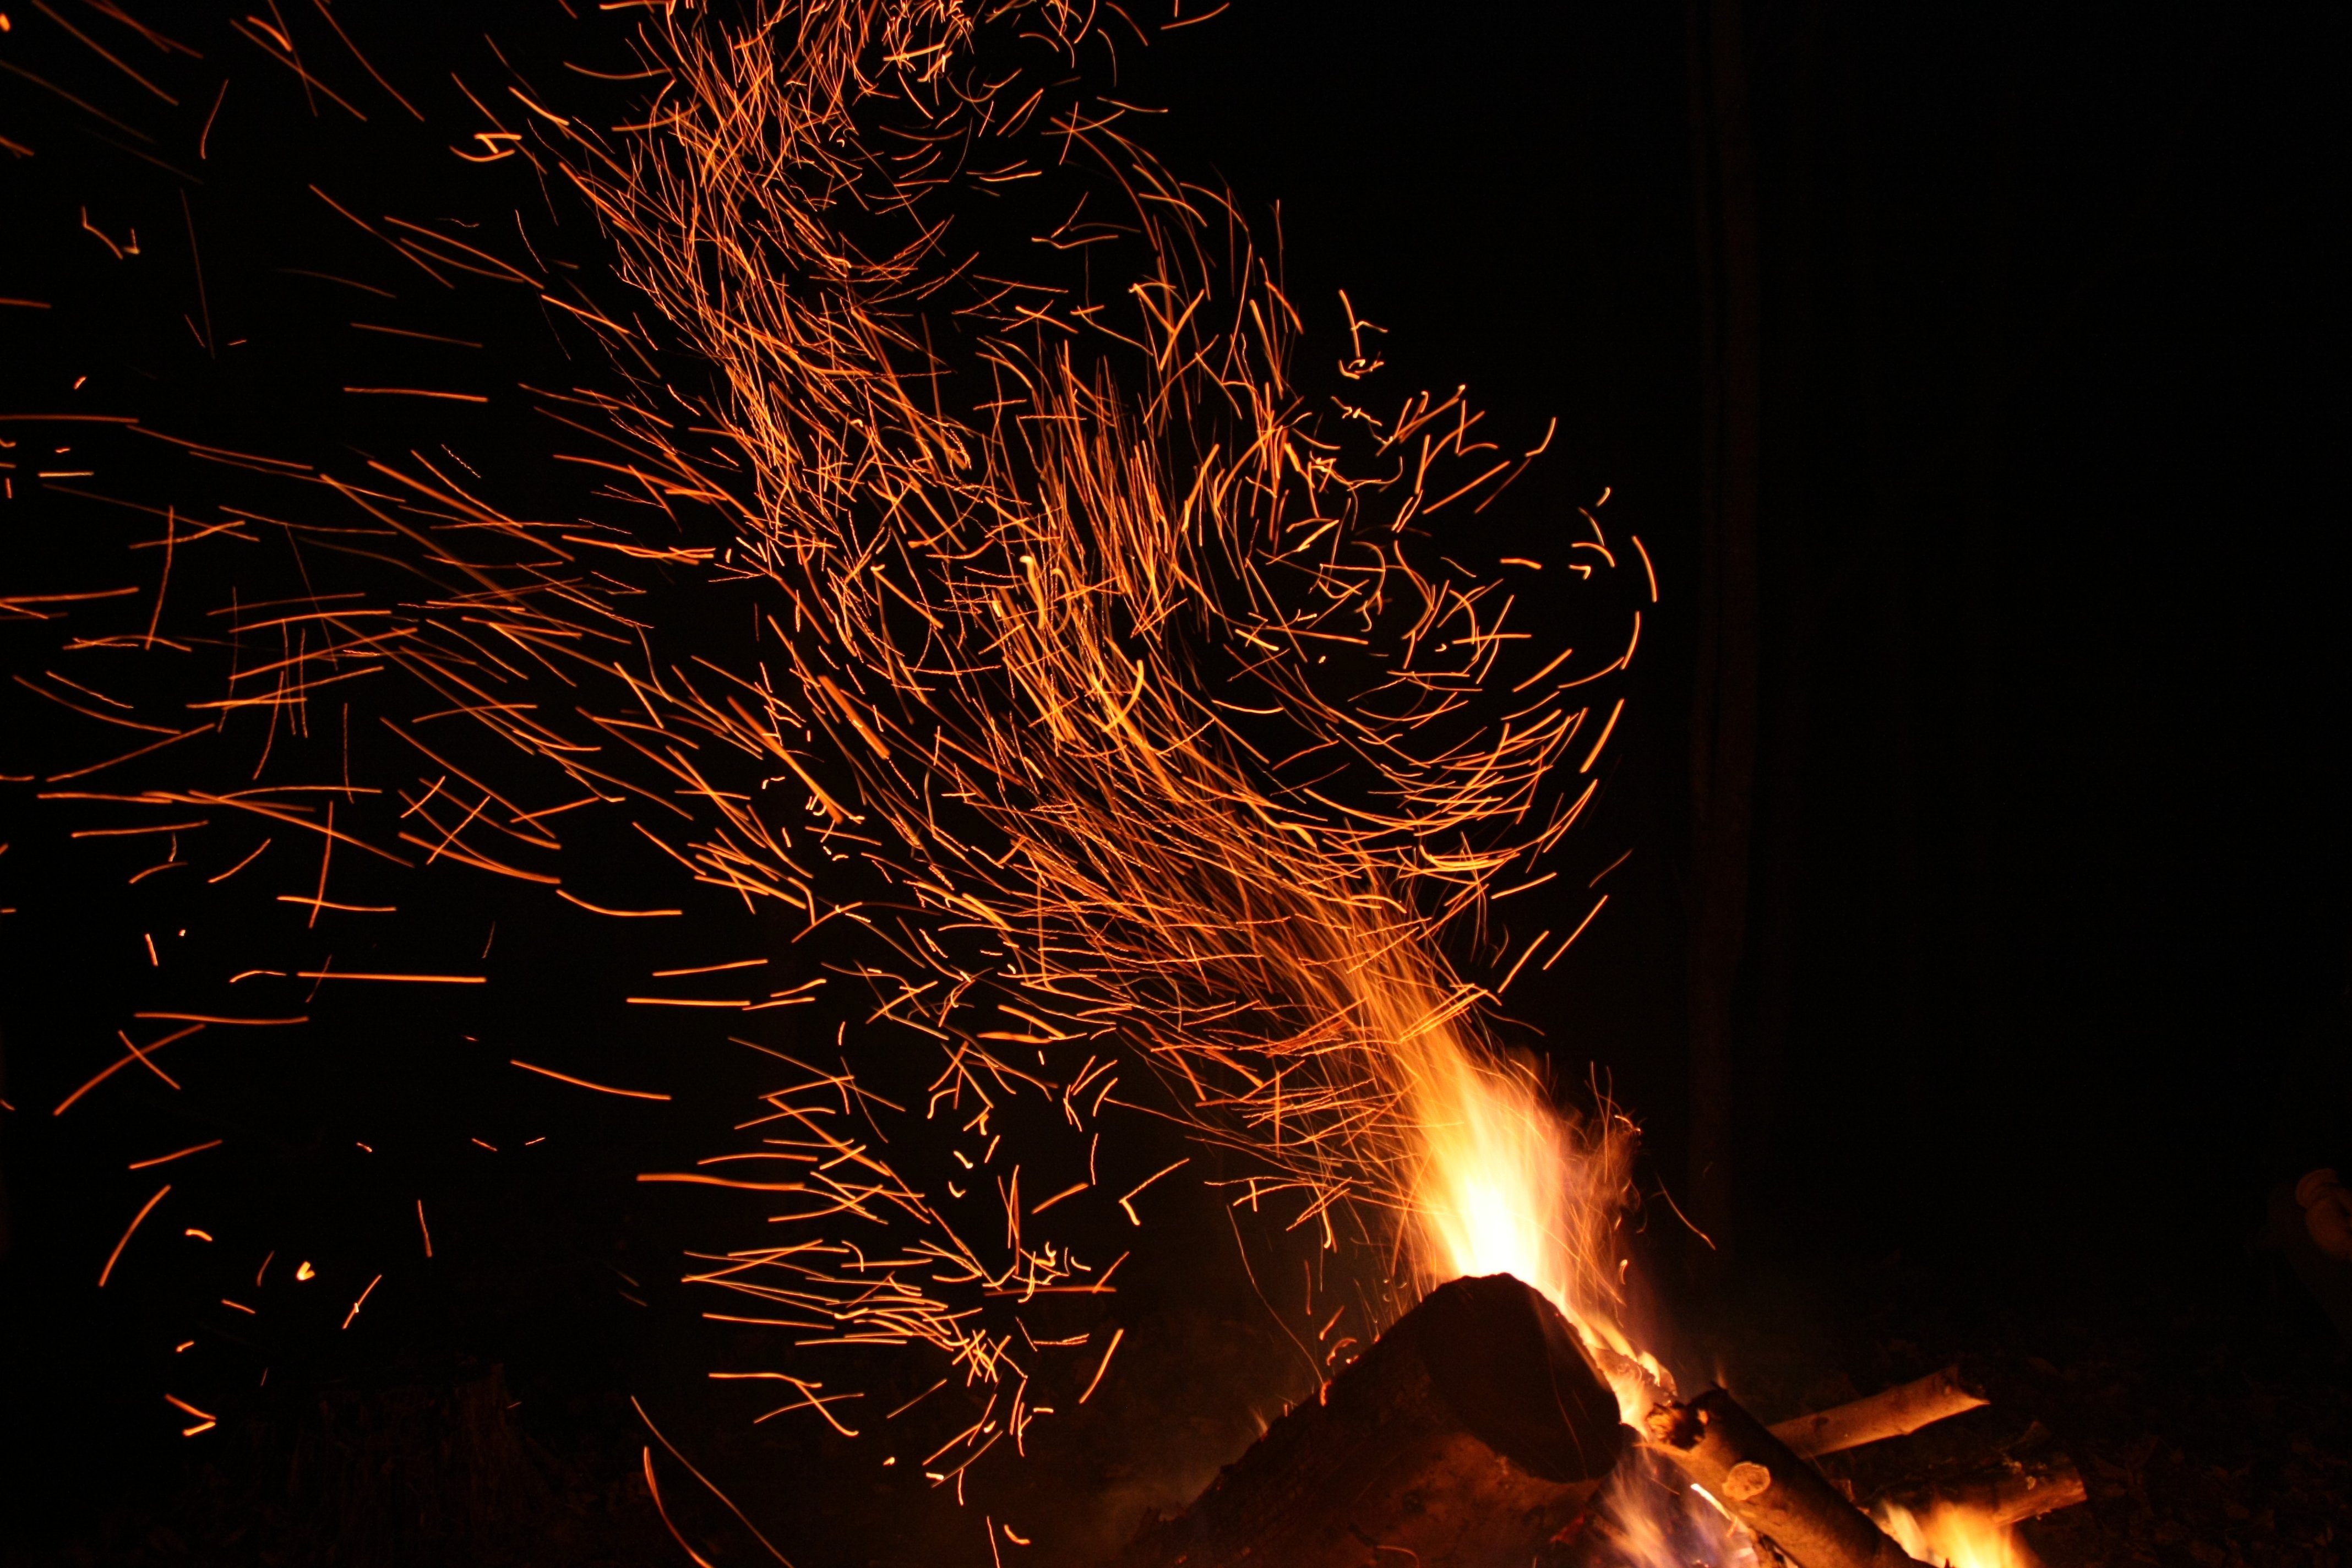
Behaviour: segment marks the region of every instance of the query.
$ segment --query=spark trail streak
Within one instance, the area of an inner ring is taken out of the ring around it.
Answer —
[[[932,289],[925,231],[878,258],[856,250],[830,217],[846,193],[870,212],[915,212],[942,179],[876,174],[842,153],[879,100],[911,109],[967,148],[993,134],[956,77],[969,26],[947,8],[875,6],[771,13],[757,28],[668,22],[656,37],[673,79],[661,135],[622,159],[550,143],[619,240],[623,272],[718,373],[714,416],[743,479],[721,477],[652,417],[610,409],[666,493],[726,496],[739,562],[792,605],[786,703],[768,668],[713,689],[676,673],[640,692],[656,721],[770,752],[805,781],[829,831],[861,829],[931,922],[897,945],[942,998],[924,1023],[949,1038],[959,1087],[1010,1069],[951,1016],[986,988],[1014,995],[1066,1038],[1115,1035],[1178,1089],[1202,1130],[1272,1167],[1253,1195],[1292,1194],[1298,1221],[1336,1238],[1335,1211],[1358,1203],[1403,1217],[1424,1279],[1462,1268],[1469,1211],[1432,1180],[1497,1096],[1578,1151],[1538,1237],[1573,1264],[1532,1271],[1582,1323],[1606,1322],[1616,1266],[1601,1235],[1627,1195],[1622,1135],[1578,1135],[1495,1058],[1477,1017],[1486,994],[1444,962],[1444,932],[1481,911],[1497,877],[1540,856],[1576,817],[1550,775],[1577,746],[1588,772],[1614,730],[1621,700],[1584,740],[1595,674],[1549,653],[1507,717],[1478,702],[1519,640],[1502,585],[1416,565],[1414,535],[1524,459],[1481,439],[1466,403],[1414,395],[1388,418],[1343,404],[1319,414],[1288,369],[1301,321],[1229,202],[1168,174],[1102,117],[1067,107],[1052,121],[1061,158],[1128,202],[1139,270],[1118,306],[989,299],[973,356],[997,395],[959,418],[940,411],[941,364],[895,307]],[[855,796],[817,787],[781,740],[790,728],[825,730],[857,780]],[[757,837],[740,816],[727,857],[749,878]],[[798,871],[779,855],[754,875],[772,892]],[[1071,15],[1036,12],[1077,42]]]
[[[513,289],[604,353],[569,389],[521,388],[596,484],[594,519],[517,516],[450,447],[305,460],[138,427],[248,488],[229,504],[116,502],[155,516],[177,588],[73,588],[6,602],[85,626],[121,594],[123,628],[72,646],[202,653],[214,686],[100,711],[39,686],[35,695],[117,725],[135,708],[166,741],[52,777],[123,768],[96,802],[125,814],[200,807],[320,836],[308,915],[394,914],[396,904],[330,901],[326,877],[485,876],[604,917],[670,917],[567,888],[569,811],[619,815],[692,880],[841,940],[874,1012],[938,1051],[921,1113],[986,1152],[932,1181],[877,1119],[912,1116],[853,1073],[777,1050],[790,1081],[761,1100],[758,1179],[669,1170],[638,1179],[772,1202],[794,1239],[698,1258],[689,1283],[749,1298],[809,1344],[906,1344],[945,1355],[992,1412],[926,1461],[944,1484],[1037,1415],[1031,1382],[1054,1377],[1081,1402],[1118,1381],[1109,1343],[1032,1339],[1019,1312],[1045,1294],[1108,1294],[1120,1259],[1076,1258],[1053,1228],[1093,1205],[1143,1227],[1150,1170],[1095,1170],[1105,1113],[1150,1100],[1245,1163],[1247,1194],[1326,1247],[1362,1247],[1412,1286],[1508,1268],[1558,1300],[1638,1408],[1648,1377],[1627,1329],[1616,1221],[1630,1198],[1631,1124],[1569,1117],[1490,1035],[1486,920],[1590,805],[1654,578],[1589,511],[1560,521],[1599,626],[1567,639],[1528,624],[1507,582],[1464,568],[1476,516],[1551,442],[1502,446],[1461,393],[1378,400],[1358,317],[1336,383],[1297,368],[1315,334],[1234,202],[1165,169],[1122,132],[1129,110],[1067,85],[1100,19],[1049,0],[982,16],[944,0],[763,0],[742,14],[647,8],[628,40],[648,94],[616,122],[514,83],[528,116],[457,154],[585,206],[612,249],[610,277],[556,269],[477,230],[383,216],[335,180],[306,191],[437,283]],[[360,966],[310,953],[238,977],[348,992],[468,992],[488,974]],[[506,396],[336,373],[359,417],[467,416]],[[280,534],[300,581],[189,607],[206,555]],[[416,756],[413,785],[352,786],[348,702]],[[1084,1154],[1085,1183],[1002,1141],[1016,1103],[1045,1110]],[[806,984],[765,992],[730,973],[724,994],[628,997],[687,1015],[809,1005]],[[227,784],[160,776],[192,738],[210,759],[251,734],[261,758]],[[979,193],[1031,231],[955,248]],[[698,623],[749,605],[756,646],[722,647]],[[953,1218],[959,1180],[1002,1201],[1003,1225]],[[664,1100],[504,1055],[517,1068],[612,1096]],[[341,725],[342,781],[306,745]],[[262,855],[243,842],[217,860],[222,883]],[[753,968],[756,960],[667,966],[677,978]],[[269,56],[342,104],[292,52]],[[354,323],[372,335],[484,341]]]

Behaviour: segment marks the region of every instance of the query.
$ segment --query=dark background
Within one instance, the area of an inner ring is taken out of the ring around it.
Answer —
[[[1562,418],[1555,496],[1586,502],[1613,486],[1608,517],[1652,543],[1667,591],[1598,836],[1636,849],[1578,962],[1512,994],[1576,1073],[1588,1055],[1607,1064],[1671,1176],[1687,1181],[1692,927],[1721,860],[1747,867],[1728,1025],[1737,1121],[1727,1240],[1762,1250],[2226,1248],[2268,1177],[2324,1137],[2296,1108],[2321,1097],[2345,1135],[2347,690],[2346,531],[2326,467],[2343,432],[2341,236],[2326,192],[2342,183],[2342,97],[2328,85],[2337,24],[2309,7],[1868,7],[1832,5],[1533,7],[1491,23],[1465,13],[1306,4],[1235,8],[1171,52],[1196,97],[1171,122],[1245,192],[1281,195],[1294,298],[1344,285],[1405,379],[1467,383],[1512,425]],[[1752,412],[1754,825],[1744,854],[1699,832],[1692,806],[1693,687],[1711,573],[1731,571],[1701,521],[1727,503],[1706,420],[1745,374]],[[1747,253],[1727,261],[1726,137],[1748,150]],[[1727,369],[1724,319],[1748,288],[1752,363]],[[1738,37],[1732,107],[1715,40]]]
[[[1251,0],[1120,56],[1119,97],[1171,108],[1146,133],[1165,161],[1280,217],[1287,292],[1328,335],[1339,288],[1381,328],[1391,384],[1467,384],[1513,437],[1560,433],[1499,524],[1505,546],[1537,555],[1607,489],[1610,527],[1643,536],[1664,579],[1601,805],[1563,852],[1564,876],[1512,917],[1555,930],[1582,916],[1585,880],[1630,847],[1605,912],[1559,966],[1514,985],[1509,1011],[1571,1086],[1597,1063],[1647,1134],[1646,1184],[1681,1198],[1718,1245],[1695,1248],[1663,1223],[1660,1261],[1695,1311],[1753,1279],[1898,1253],[1981,1271],[1986,1294],[2085,1261],[2119,1293],[2137,1280],[2238,1269],[2266,1186],[2342,1149],[2352,1108],[2346,1059],[2347,552],[2342,509],[2342,20],[2319,7],[1876,7],[1806,4],[1436,8]],[[21,1125],[73,1071],[45,1056],[71,1022],[54,981],[121,983],[100,942],[114,911],[66,899],[0,932],[9,967],[7,1160],[10,1400],[51,1434],[9,1526],[42,1539],[168,1487],[180,1452],[152,1421],[152,1381],[112,1347],[153,1324],[83,1307],[85,1253],[124,1206],[79,1147]],[[565,1107],[589,1152],[526,1176],[466,1177],[432,1201],[504,1266],[404,1318],[408,1357],[538,1359],[539,1390],[595,1428],[589,1394],[695,1361],[611,1305],[627,1247],[674,1250],[682,1220],[613,1201],[616,1173],[698,1134]],[[380,1081],[295,1057],[278,1089],[319,1102],[316,1161]],[[354,1058],[461,1038],[458,1020],[363,1007],[337,1024]],[[420,1058],[420,1072],[520,1131],[540,1107],[469,1057]],[[35,910],[46,861],[27,791],[12,784],[0,904]],[[362,35],[395,82],[431,76],[457,20]],[[542,975],[618,965],[586,923],[518,938]],[[48,268],[54,235],[0,225],[0,295]],[[10,364],[11,395],[47,399],[79,350],[52,340]],[[495,909],[458,898],[421,941],[468,946]],[[340,1169],[290,1210],[375,1180]],[[491,17],[505,40],[533,33],[538,9]],[[49,137],[40,157],[116,170]],[[0,116],[34,101],[15,78],[0,80]]]

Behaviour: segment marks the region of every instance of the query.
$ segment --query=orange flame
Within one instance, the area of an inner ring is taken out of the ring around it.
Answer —
[[[1632,1131],[1603,1104],[1601,1117],[1588,1122],[1557,1109],[1533,1071],[1475,1053],[1449,1029],[1424,1021],[1394,1052],[1419,1157],[1410,1186],[1412,1231],[1419,1268],[1432,1281],[1507,1271],[1559,1305],[1616,1395],[1623,1420],[1637,1426],[1656,1401],[1673,1394],[1673,1380],[1629,1334],[1621,1219],[1631,1199]],[[1696,1549],[1707,1562],[1753,1562],[1753,1542],[1720,1507],[1698,1508],[1668,1479],[1629,1470],[1612,1489],[1604,1511],[1610,1561],[1648,1568],[1680,1568]],[[1877,1510],[1880,1525],[1914,1558],[1944,1568],[2039,1568],[2038,1562],[2011,1529],[1983,1511],[1947,1505],[1922,1518],[1891,1503]]]
[[[1433,1280],[1507,1271],[1547,1296],[1571,1323],[1616,1394],[1623,1419],[1637,1423],[1672,1382],[1653,1354],[1637,1347],[1627,1332],[1622,1217],[1631,1199],[1632,1128],[1606,1108],[1590,1122],[1557,1109],[1534,1074],[1517,1064],[1476,1056],[1447,1029],[1428,1030],[1397,1053],[1406,1079],[1404,1098],[1420,1148],[1411,1191],[1412,1221],[1421,1269]]]
[[[2038,1560],[2013,1531],[1987,1512],[1950,1504],[1932,1510],[1922,1517],[1897,1504],[1886,1503],[1874,1510],[1881,1527],[1915,1559],[1944,1568],[2039,1568]]]

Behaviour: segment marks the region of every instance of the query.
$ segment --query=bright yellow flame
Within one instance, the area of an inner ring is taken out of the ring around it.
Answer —
[[[1628,1336],[1621,1221],[1631,1194],[1632,1131],[1608,1116],[1586,1123],[1557,1109],[1532,1071],[1475,1053],[1448,1029],[1425,1023],[1395,1051],[1418,1158],[1410,1187],[1417,1264],[1431,1281],[1507,1271],[1540,1291],[1561,1310],[1616,1394],[1622,1417],[1634,1425],[1674,1385],[1661,1365]],[[1668,1568],[1685,1561],[1680,1536],[1696,1527],[1715,1531],[1714,1556],[1728,1562],[1748,1548],[1732,1520],[1667,1505],[1673,1489],[1622,1479],[1608,1510],[1617,1562]],[[2040,1568],[2013,1531],[1983,1513],[1948,1505],[1920,1518],[1895,1505],[1883,1505],[1879,1521],[1910,1555],[1939,1568]]]
[[[1420,1154],[1412,1184],[1413,1227],[1423,1269],[1434,1279],[1507,1271],[1541,1292],[1561,1310],[1615,1395],[1622,1419],[1636,1426],[1673,1384],[1653,1356],[1636,1349],[1626,1333],[1621,1221],[1631,1194],[1632,1131],[1608,1117],[1587,1124],[1561,1113],[1532,1073],[1506,1061],[1475,1056],[1448,1032],[1435,1029],[1399,1056],[1408,1066],[1405,1097]],[[1755,1568],[1754,1543],[1719,1506],[1699,1506],[1660,1461],[1644,1454],[1613,1476],[1602,1507],[1603,1563],[1613,1568],[1685,1568],[1693,1562]]]
[[[1448,1029],[1428,1030],[1399,1051],[1419,1161],[1411,1189],[1420,1267],[1433,1280],[1506,1271],[1546,1295],[1572,1324],[1616,1394],[1623,1419],[1636,1424],[1671,1381],[1653,1356],[1634,1347],[1625,1330],[1621,1219],[1630,1195],[1631,1136],[1606,1118],[1584,1124],[1557,1110],[1532,1073],[1513,1064],[1475,1057]]]
[[[1426,1011],[1403,1029],[1393,1053],[1416,1158],[1409,1187],[1415,1263],[1431,1284],[1465,1276],[1510,1272],[1559,1306],[1616,1394],[1623,1419],[1636,1426],[1660,1396],[1672,1397],[1673,1383],[1655,1359],[1628,1337],[1621,1221],[1631,1196],[1632,1130],[1608,1112],[1588,1123],[1557,1109],[1534,1073],[1513,1063],[1478,1052]],[[1607,1508],[1614,1562],[1651,1568],[1674,1568],[1689,1560],[1684,1536],[1696,1530],[1708,1537],[1708,1555],[1715,1561],[1753,1561],[1751,1545],[1730,1516],[1669,1504],[1678,1489],[1630,1474],[1620,1477]],[[1983,1512],[1946,1505],[1921,1518],[1896,1505],[1876,1510],[1882,1526],[1912,1556],[1938,1568],[2041,1568],[2011,1530]]]
[[[1881,1526],[1915,1559],[1944,1568],[2039,1568],[2038,1561],[2011,1529],[1986,1514],[1967,1508],[1948,1505],[1934,1510],[1923,1518],[1898,1505],[1887,1503],[1874,1510]]]
[[[1417,1099],[1426,1161],[1420,1194],[1420,1220],[1440,1270],[1453,1276],[1509,1272],[1570,1310],[1571,1189],[1582,1184],[1555,1117],[1525,1085],[1472,1065],[1461,1053],[1449,1051],[1429,1064]]]

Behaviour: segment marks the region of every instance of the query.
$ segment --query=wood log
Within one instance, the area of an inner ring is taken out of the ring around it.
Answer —
[[[2011,1460],[1961,1475],[1885,1490],[1882,1498],[1923,1517],[1943,1507],[1961,1507],[2009,1527],[2086,1501],[2084,1479],[2071,1460],[2060,1454],[2044,1458]]]
[[[1507,1274],[1455,1280],[1431,1293],[1311,1401],[1286,1413],[1180,1516],[1147,1526],[1117,1562],[1118,1568],[1478,1568],[1528,1561],[1549,1539],[1574,1522],[1627,1444],[1613,1395],[1594,1373],[1559,1312],[1539,1294]]]
[[[1836,1407],[1775,1424],[1769,1430],[1796,1455],[1809,1458],[1899,1436],[1990,1403],[1983,1393],[1954,1365],[1916,1380]]]
[[[1718,1388],[1686,1405],[1668,1403],[1653,1411],[1647,1421],[1649,1443],[1755,1533],[1767,1538],[1801,1568],[1918,1568],[1913,1560],[1822,1475]]]

